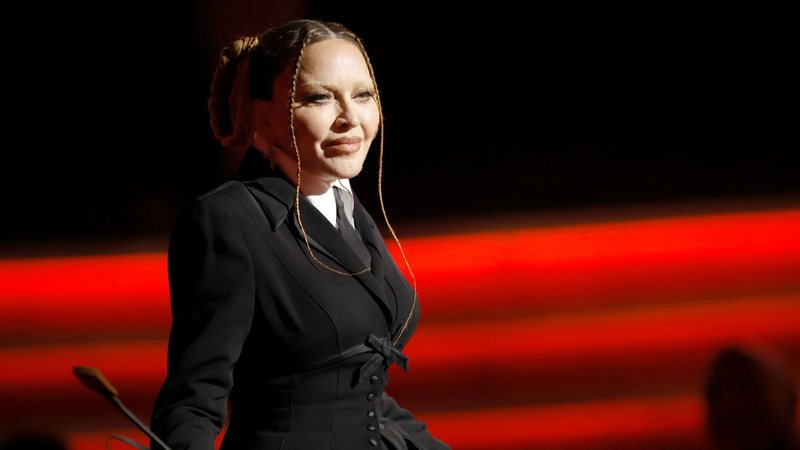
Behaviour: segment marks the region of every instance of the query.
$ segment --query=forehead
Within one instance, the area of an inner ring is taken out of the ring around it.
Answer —
[[[359,82],[370,81],[371,79],[368,67],[360,49],[357,44],[351,41],[339,39],[329,39],[311,44],[304,50],[298,74],[299,81],[306,83],[329,83],[354,81]]]

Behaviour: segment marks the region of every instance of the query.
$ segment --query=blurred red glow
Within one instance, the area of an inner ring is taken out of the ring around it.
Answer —
[[[525,309],[549,309],[626,302],[643,297],[673,298],[712,292],[734,292],[800,285],[800,211],[784,211],[646,220],[638,221],[409,239],[403,241],[417,278],[427,321],[467,314],[500,314]],[[0,261],[0,315],[3,321],[0,339],[41,339],[47,337],[129,333],[153,333],[169,328],[169,309],[165,253]],[[26,335],[28,330],[37,330],[37,336]]]

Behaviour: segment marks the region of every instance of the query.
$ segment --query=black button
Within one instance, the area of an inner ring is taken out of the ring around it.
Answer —
[[[378,377],[377,375],[373,375],[370,379],[370,382],[373,384],[377,383],[379,378]]]
[[[376,439],[372,438],[368,440],[370,441],[369,442],[372,446],[377,447],[378,443]]]
[[[371,431],[375,431],[376,429],[377,428],[373,425],[370,425],[366,428]]]
[[[370,393],[369,395],[368,393],[367,400],[370,401],[374,400],[375,396],[375,394],[374,393]]]
[[[371,418],[375,416],[375,412],[371,410],[369,412],[368,410],[367,416]]]

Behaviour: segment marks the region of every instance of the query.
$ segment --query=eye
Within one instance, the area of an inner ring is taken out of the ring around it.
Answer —
[[[319,92],[321,93],[311,93],[305,97],[305,102],[309,104],[321,104],[326,102],[332,98],[331,94]]]
[[[356,98],[360,100],[368,100],[374,97],[375,95],[374,91],[369,89],[361,91],[360,91],[356,94]]]

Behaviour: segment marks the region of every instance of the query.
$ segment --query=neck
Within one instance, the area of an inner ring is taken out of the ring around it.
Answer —
[[[263,141],[256,139],[253,145],[268,158],[273,166],[277,166],[291,182],[296,187],[298,183],[297,176],[297,161],[280,149]],[[308,170],[302,170],[301,166],[300,191],[305,195],[319,195],[327,192],[336,180],[335,178],[325,177]]]

